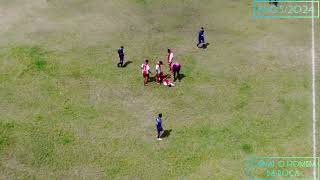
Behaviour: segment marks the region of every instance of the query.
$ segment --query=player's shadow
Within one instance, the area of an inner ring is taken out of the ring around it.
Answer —
[[[173,129],[168,129],[170,130],[164,130],[164,131],[161,136],[161,138],[164,138],[169,137],[172,130]]]
[[[156,76],[150,76],[148,82],[156,82]]]
[[[128,66],[130,64],[134,62],[131,61],[127,61],[123,66],[124,68]]]
[[[201,44],[203,45],[198,48],[207,49],[207,47],[211,44],[209,43],[204,43],[206,44]]]
[[[186,77],[184,74],[179,74],[176,78],[175,80],[174,78],[174,82],[176,82],[177,79],[179,82],[182,82],[180,81]]]

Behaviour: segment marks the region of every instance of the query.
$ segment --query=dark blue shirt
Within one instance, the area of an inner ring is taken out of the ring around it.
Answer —
[[[199,32],[199,38],[204,38],[204,31],[202,30],[200,31]]]
[[[156,126],[158,127],[162,127],[162,118],[158,117],[156,119]]]
[[[118,52],[119,56],[124,56],[124,52],[123,48],[119,48],[121,49],[118,49]]]

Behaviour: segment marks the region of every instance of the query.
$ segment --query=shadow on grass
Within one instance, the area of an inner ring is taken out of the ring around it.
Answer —
[[[207,47],[211,44],[209,43],[204,43],[206,44],[201,44],[203,45],[198,48],[207,49]]]
[[[150,76],[149,80],[147,81],[150,82],[156,82],[156,76]]]
[[[186,77],[184,74],[180,74],[177,79],[179,80],[179,82]]]
[[[173,129],[168,129],[170,130],[164,130],[164,131],[161,136],[161,138],[164,138],[169,137],[172,130]]]
[[[129,64],[134,63],[132,61],[128,61],[124,64],[123,65],[122,67],[124,68],[128,66]]]

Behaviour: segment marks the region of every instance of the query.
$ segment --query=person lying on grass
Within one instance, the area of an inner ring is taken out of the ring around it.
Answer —
[[[161,80],[164,86],[172,87],[176,86],[167,78],[167,75],[165,75],[161,72],[160,74]]]

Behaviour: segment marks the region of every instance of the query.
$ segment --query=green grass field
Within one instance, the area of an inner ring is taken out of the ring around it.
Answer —
[[[252,1],[182,0],[0,0],[0,171],[0,179],[195,179],[236,180],[245,179],[245,158],[250,155],[259,156],[312,156],[311,47],[311,19],[252,19]],[[139,65],[148,57],[153,72],[157,60],[165,60],[167,48],[173,48],[176,58],[182,65],[182,73],[186,76],[172,88],[168,88],[151,83],[144,88]],[[156,141],[155,118],[160,111],[164,116],[164,128],[172,130],[169,136],[160,141]],[[196,48],[197,32],[201,26],[205,27],[207,40],[210,44],[206,50]],[[126,61],[133,61],[125,68],[117,68],[118,57],[116,49],[125,45]],[[316,61],[319,65],[320,46],[319,20],[316,20]],[[320,77],[318,72],[316,84],[320,84]],[[320,64],[317,69],[320,73]]]

